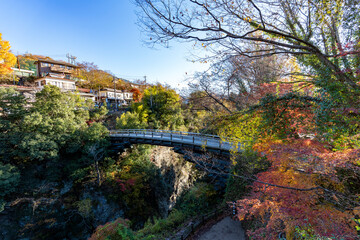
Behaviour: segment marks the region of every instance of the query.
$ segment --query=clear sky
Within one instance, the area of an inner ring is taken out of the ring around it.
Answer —
[[[130,0],[0,0],[1,11],[0,18],[0,31],[2,38],[9,41],[15,54],[31,53],[49,56],[57,60],[67,60],[65,54],[69,53],[77,57],[77,61],[93,62],[98,65],[100,69],[109,70],[118,76],[131,80],[137,78],[143,79],[143,76],[147,76],[148,81],[152,83],[159,82],[168,84],[176,88],[184,86],[184,80],[196,70],[201,70],[206,67],[201,64],[187,61],[190,55],[191,45],[182,43],[173,43],[171,48],[163,48],[159,46],[154,50],[143,44],[143,40],[147,38],[140,30],[136,23],[136,8]]]

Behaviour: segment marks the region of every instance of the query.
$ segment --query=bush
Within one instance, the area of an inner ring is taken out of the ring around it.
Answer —
[[[78,209],[79,212],[83,217],[88,218],[92,216],[92,200],[88,198],[86,198],[76,203],[76,205]]]
[[[202,182],[200,182],[195,184],[192,188],[187,191],[183,193],[177,201],[175,208],[170,212],[169,216],[165,219],[160,219],[154,218],[152,222],[150,218],[147,222],[146,221],[144,228],[138,231],[137,235],[140,237],[144,236],[153,237],[157,239],[163,239],[174,233],[178,228],[182,224],[187,220],[193,217],[197,217],[198,215],[203,214],[215,208],[216,204],[220,203],[220,198],[214,189],[212,185]]]
[[[174,229],[175,229],[187,219],[187,215],[183,212],[176,209],[174,209],[169,215],[166,219],[154,219],[154,223],[152,223],[150,219],[146,222],[144,228],[139,231],[139,235],[158,234],[160,233],[165,234],[170,231]]]
[[[116,128],[119,129],[143,129],[147,127],[147,126],[146,122],[143,122],[138,112],[127,112],[125,113],[124,113],[120,116],[121,117],[116,119]]]
[[[189,215],[196,215],[208,211],[211,207],[216,205],[218,198],[217,193],[212,185],[201,182],[194,185],[194,186],[181,196],[177,203],[177,208],[182,211]]]
[[[95,231],[89,239],[90,240],[136,240],[135,236],[132,231],[128,227],[129,222],[126,220],[120,218],[116,220],[107,224],[98,226]]]
[[[6,203],[4,199],[3,198],[10,193],[14,192],[19,182],[20,178],[20,174],[17,168],[16,167],[9,164],[4,164],[0,162],[0,212],[3,211],[4,207]]]

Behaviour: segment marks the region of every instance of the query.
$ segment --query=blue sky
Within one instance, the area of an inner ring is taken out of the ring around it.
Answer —
[[[147,77],[148,81],[152,83],[159,82],[168,84],[175,88],[186,86],[184,80],[196,70],[201,70],[205,68],[202,64],[186,61],[190,56],[191,44],[173,42],[171,48],[163,48],[151,49],[141,41],[147,38],[140,30],[136,23],[136,9],[130,0],[27,0],[0,0],[1,11],[0,18],[0,29],[3,39],[10,41],[14,53],[29,53],[45,55],[61,60],[66,60],[66,54],[69,53],[77,57],[78,61],[95,62],[101,69],[109,70],[119,76],[130,79]]]

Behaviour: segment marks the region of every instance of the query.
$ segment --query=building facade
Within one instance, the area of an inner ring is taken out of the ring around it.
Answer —
[[[41,88],[45,85],[54,85],[58,87],[64,91],[76,91],[75,81],[73,75],[79,67],[75,65],[62,61],[58,61],[47,59],[40,59],[34,63],[37,65],[37,71],[38,79],[34,80],[37,87]]]
[[[98,90],[96,98],[96,102],[99,106],[104,105],[108,107],[108,108],[125,107],[130,105],[130,104],[133,100],[133,93],[121,90],[116,90],[108,88]]]

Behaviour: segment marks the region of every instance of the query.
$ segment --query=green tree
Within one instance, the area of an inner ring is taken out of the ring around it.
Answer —
[[[0,88],[0,152],[0,160],[9,162],[12,157],[19,147],[17,143],[21,141],[23,134],[21,128],[22,120],[28,111],[25,107],[26,103],[25,98],[17,91],[13,88]]]
[[[173,90],[169,88],[164,87],[159,84],[145,90],[142,100],[143,109],[148,115],[147,121],[150,127],[157,129],[161,128],[172,129],[172,130],[177,129],[182,125],[183,125],[183,121],[180,96]]]
[[[0,212],[3,211],[6,201],[5,203],[4,197],[9,194],[15,191],[17,185],[18,185],[20,178],[20,174],[17,168],[16,167],[9,164],[4,164],[0,162]]]
[[[131,112],[124,113],[117,120],[117,128],[124,129],[133,129],[131,128],[139,129],[148,127],[155,129],[172,129],[170,130],[178,129],[185,123],[182,114],[181,103],[180,96],[173,90],[159,84],[145,90],[141,102],[132,103]]]
[[[137,112],[127,112],[123,114],[118,118],[116,120],[116,128],[119,129],[144,129],[148,126],[146,122],[142,121],[142,120],[139,113]]]
[[[105,118],[108,112],[108,109],[104,106],[99,107],[101,108],[97,108],[91,109],[89,113],[90,113],[90,119],[92,120],[99,121]]]
[[[109,145],[108,139],[107,138],[109,133],[106,127],[100,123],[93,123],[81,133],[83,134],[82,141],[86,144],[82,147],[85,157],[89,163],[93,163],[95,169],[98,186],[100,186],[102,182],[102,179],[99,165],[99,161],[102,160],[106,153],[106,150]]]
[[[21,130],[26,134],[20,144],[23,153],[22,157],[27,157],[30,159],[35,159],[40,160],[57,158],[60,150],[68,141],[73,139],[76,131],[87,126],[86,122],[89,118],[89,113],[84,107],[84,100],[78,95],[70,93],[64,93],[60,91],[60,89],[54,86],[45,86],[43,90],[36,94],[36,101],[31,109],[30,114],[26,115],[23,120]]]

